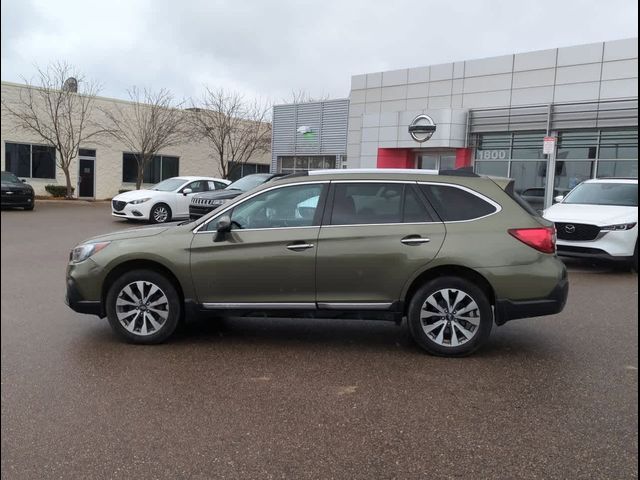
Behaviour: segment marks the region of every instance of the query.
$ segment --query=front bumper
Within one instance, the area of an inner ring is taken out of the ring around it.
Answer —
[[[127,203],[122,210],[115,210],[112,204],[112,216],[122,218],[138,220],[149,220],[150,216],[151,202],[145,202],[141,204],[133,204]]]
[[[105,314],[102,302],[98,301],[89,301],[84,299],[78,288],[74,279],[68,276],[66,286],[66,292],[65,303],[73,310],[79,313],[96,315],[101,318],[105,317]]]
[[[567,301],[569,291],[568,274],[564,266],[561,278],[547,297],[530,300],[524,300],[496,299],[495,310],[495,320],[497,325],[502,325],[508,321],[517,319],[551,315],[559,313],[564,309]]]
[[[209,206],[199,205],[195,206],[190,204],[189,209],[189,216],[191,220],[194,220],[202,217],[220,206],[221,205],[213,205]]]
[[[1,207],[30,207],[34,205],[34,194],[5,194],[5,192],[2,192],[1,201]]]

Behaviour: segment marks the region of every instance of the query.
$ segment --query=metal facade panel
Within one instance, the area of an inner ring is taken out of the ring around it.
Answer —
[[[551,130],[577,129],[616,126],[638,126],[638,100],[617,100],[615,101],[585,102],[581,103],[553,104],[549,111],[549,105],[545,105],[500,109],[471,110],[469,114],[470,118],[469,125],[470,133],[489,132],[502,132],[546,129],[548,120]]]
[[[272,172],[277,169],[277,156],[314,155],[346,155],[349,108],[349,99],[339,99],[319,102],[283,105],[277,105],[273,107],[272,122]],[[305,134],[296,131],[302,126],[310,127],[310,131]]]

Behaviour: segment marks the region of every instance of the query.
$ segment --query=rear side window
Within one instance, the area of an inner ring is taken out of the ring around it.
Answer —
[[[431,203],[442,220],[446,222],[471,220],[483,217],[496,212],[498,208],[476,195],[466,190],[452,186],[432,185],[427,185],[420,185],[420,187]]]
[[[429,222],[433,220],[422,201],[410,185],[395,183],[337,183],[334,188],[333,205],[330,224],[335,225],[380,224],[411,222]]]

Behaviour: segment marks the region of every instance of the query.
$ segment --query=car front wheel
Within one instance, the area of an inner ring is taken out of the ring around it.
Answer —
[[[493,315],[490,303],[482,289],[466,279],[451,276],[434,279],[422,286],[414,295],[410,302],[408,313],[408,324],[412,336],[418,345],[431,354],[446,356],[463,356],[471,354],[487,341],[492,328]]]
[[[182,309],[182,305],[179,294],[173,283],[160,273],[150,270],[134,270],[123,275],[114,282],[109,289],[106,299],[106,311],[109,322],[113,330],[126,341],[143,344],[154,344],[162,342],[172,335],[178,325]]]
[[[161,223],[165,223],[171,220],[171,210],[169,206],[163,203],[159,203],[154,206],[151,210],[149,219],[151,223],[155,223],[156,224]]]

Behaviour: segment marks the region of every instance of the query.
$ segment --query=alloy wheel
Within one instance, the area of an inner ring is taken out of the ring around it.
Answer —
[[[169,309],[169,301],[165,293],[154,283],[146,281],[136,281],[125,286],[118,294],[116,298],[116,314],[119,322],[126,330],[136,335],[145,336],[157,333],[163,326],[168,317]]]
[[[162,206],[158,206],[154,208],[153,213],[153,218],[156,223],[163,223],[167,221],[169,214],[168,210],[166,207]]]
[[[430,340],[443,347],[457,347],[470,341],[476,336],[480,325],[480,310],[475,300],[468,294],[460,289],[448,288],[439,290],[430,295],[423,304],[420,313],[420,322],[424,332]]]

